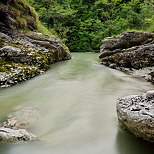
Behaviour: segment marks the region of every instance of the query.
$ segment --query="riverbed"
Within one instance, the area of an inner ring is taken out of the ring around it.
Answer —
[[[126,74],[99,64],[98,53],[72,53],[72,59],[68,61],[64,61],[51,65],[51,68],[44,74],[34,78],[33,79],[15,86],[5,89],[0,89],[0,122],[4,121],[8,114],[29,106],[32,107],[38,108],[41,114],[41,118],[34,126],[30,128],[30,131],[40,137],[40,142],[8,144],[0,143],[0,154],[150,154],[154,153],[154,144],[138,139],[131,134],[119,128],[116,113],[116,102],[118,98],[128,95],[134,94],[138,94],[145,92],[154,88],[151,84],[140,79],[136,79]]]

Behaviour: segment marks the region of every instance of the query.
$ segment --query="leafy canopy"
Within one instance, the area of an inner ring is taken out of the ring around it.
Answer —
[[[30,3],[35,7],[38,12],[40,16],[41,21],[43,22],[45,26],[54,31],[59,35],[70,49],[71,51],[84,52],[95,52],[99,51],[99,48],[101,44],[101,40],[105,37],[116,35],[124,31],[133,29],[140,30],[144,30],[154,31],[154,4],[153,0],[64,0],[29,0]]]

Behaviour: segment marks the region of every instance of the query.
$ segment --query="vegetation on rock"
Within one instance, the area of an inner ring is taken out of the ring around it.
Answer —
[[[57,61],[70,59],[70,55],[69,50],[58,38],[53,37],[51,33],[45,28],[41,24],[35,11],[25,0],[7,0],[0,2],[0,15],[1,13],[0,22],[0,87],[5,87],[10,86],[29,79],[37,75],[41,74],[48,69],[50,64]],[[43,34],[39,32],[45,32]],[[49,34],[49,36],[47,35],[45,34]]]

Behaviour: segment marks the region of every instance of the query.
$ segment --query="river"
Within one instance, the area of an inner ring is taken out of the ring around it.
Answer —
[[[0,122],[4,121],[4,120],[8,114],[21,108],[30,106],[39,108],[41,115],[41,119],[29,130],[39,136],[41,141],[37,143],[9,144],[0,143],[0,154],[150,154],[154,153],[153,144],[138,139],[131,134],[119,128],[116,115],[116,102],[118,98],[128,95],[143,93],[154,88],[151,84],[138,79],[133,78],[130,76],[116,70],[111,69],[99,64],[98,53],[72,53],[72,60],[60,62],[50,66],[52,67],[44,74],[34,78],[33,79],[18,85],[0,91]]]

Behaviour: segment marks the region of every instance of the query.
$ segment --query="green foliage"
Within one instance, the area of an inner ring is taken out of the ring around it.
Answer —
[[[58,35],[64,41],[71,51],[84,52],[95,52],[99,51],[99,48],[101,44],[101,40],[105,37],[116,35],[124,31],[134,29],[139,30],[143,30],[154,31],[154,2],[151,0],[92,0],[48,0],[39,0],[35,1],[33,0],[29,0],[29,3],[38,11],[41,21],[49,28],[55,31]]]

